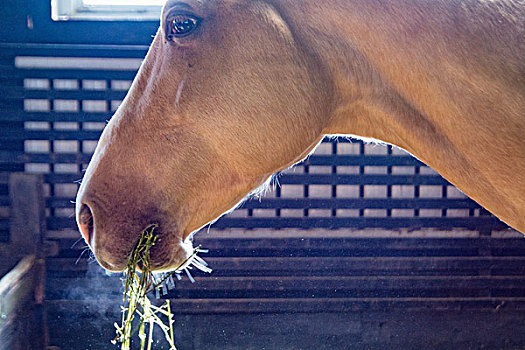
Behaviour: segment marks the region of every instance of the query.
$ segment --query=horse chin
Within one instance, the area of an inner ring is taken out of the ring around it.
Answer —
[[[95,256],[95,258],[100,266],[104,269],[108,271],[108,272],[115,273],[123,272],[126,268],[126,261],[125,263],[124,259],[122,263],[109,263]]]
[[[193,246],[190,240],[180,241],[167,245],[153,246],[151,253],[150,269],[154,272],[168,272],[184,268],[193,252]]]

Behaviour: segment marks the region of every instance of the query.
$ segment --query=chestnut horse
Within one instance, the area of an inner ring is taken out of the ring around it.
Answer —
[[[76,210],[79,228],[103,268],[116,271],[122,270],[142,231],[149,224],[159,224],[158,241],[152,251],[152,264],[157,271],[175,267],[192,252],[190,235],[228,211],[277,172],[287,168],[311,153],[325,135],[344,134],[376,139],[401,147],[430,166],[462,191],[515,229],[525,232],[525,2],[515,0],[172,0],[162,8],[160,27],[127,96],[103,132],[78,193]]]

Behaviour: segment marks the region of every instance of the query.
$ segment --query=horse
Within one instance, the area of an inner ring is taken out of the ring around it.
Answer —
[[[525,232],[525,2],[516,0],[204,0],[168,0],[162,10],[159,29],[126,97],[103,131],[77,194],[76,217],[79,229],[101,266],[111,271],[122,271],[144,228],[156,223],[157,241],[151,252],[151,268],[162,272],[176,267],[192,254],[191,235],[240,203],[249,193],[267,183],[271,175],[288,168],[308,156],[326,135],[347,135],[380,141],[402,148],[424,162],[474,200],[515,229]]]

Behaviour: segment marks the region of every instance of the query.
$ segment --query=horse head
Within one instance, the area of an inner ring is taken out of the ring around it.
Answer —
[[[404,148],[435,169],[466,193],[517,229],[525,230],[525,137],[523,71],[523,12],[523,6],[501,8],[494,2],[474,2],[468,6],[462,2],[446,1],[420,2],[400,1],[384,4],[363,0],[298,1],[294,0],[169,0],[162,10],[160,26],[147,55],[126,97],[104,130],[78,192],[76,207],[78,226],[100,264],[111,271],[123,270],[143,228],[156,224],[157,242],[151,251],[152,267],[158,271],[176,267],[192,253],[191,234],[234,207],[253,190],[264,185],[273,174],[294,164],[309,154],[326,134],[350,134],[382,140]],[[504,11],[517,11],[513,16]]]

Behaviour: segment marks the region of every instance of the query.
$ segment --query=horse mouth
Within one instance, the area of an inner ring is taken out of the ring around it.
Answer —
[[[112,272],[120,272],[134,268],[141,272],[147,270],[154,272],[164,272],[171,271],[178,268],[190,257],[194,250],[191,240],[182,240],[180,235],[174,234],[168,231],[161,230],[161,228],[154,225],[150,225],[145,229],[130,242],[130,237],[126,238],[100,241],[95,239],[93,240],[95,244],[91,247],[98,263],[105,269]],[[149,242],[144,241],[146,231],[151,233]],[[124,246],[128,246],[127,250]]]
[[[153,272],[168,272],[178,268],[186,262],[193,252],[193,247],[192,242],[188,240],[184,241],[177,239],[173,241],[168,237],[158,232],[155,238],[155,244],[151,247],[149,264],[148,268]],[[144,266],[139,266],[137,267],[141,268]]]

